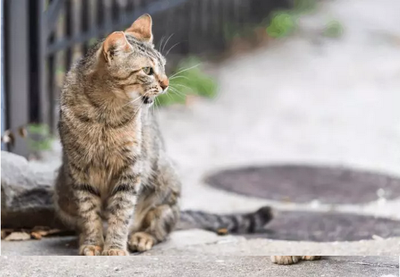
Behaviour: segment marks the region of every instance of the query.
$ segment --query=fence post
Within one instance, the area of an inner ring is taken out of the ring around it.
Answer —
[[[33,122],[49,124],[50,111],[49,108],[50,104],[48,100],[48,92],[45,85],[45,76],[46,72],[45,67],[45,55],[46,39],[45,35],[47,30],[43,20],[45,20],[44,13],[44,0],[29,0],[29,33],[30,79],[30,97],[29,101],[30,105],[30,120]]]
[[[5,29],[4,27],[5,35],[5,59],[5,79],[6,83],[5,90],[7,104],[8,118],[9,128],[15,130],[20,127],[26,125],[29,121],[29,107],[28,103],[29,77],[28,46],[29,48],[28,33],[28,14],[29,0],[8,0],[4,2]],[[15,135],[15,141],[14,146],[9,149],[18,155],[28,156],[28,150],[25,139]]]
[[[1,81],[0,80],[1,86],[1,137],[2,135],[3,137],[6,126],[7,119],[6,118],[5,98],[4,71],[4,50],[5,52],[4,45],[4,39],[5,35],[3,29],[4,31],[4,1],[0,0],[1,8],[1,24],[0,28],[1,42],[1,73],[1,77],[0,75]],[[7,148],[6,144],[2,142],[1,145],[1,150],[6,150]]]

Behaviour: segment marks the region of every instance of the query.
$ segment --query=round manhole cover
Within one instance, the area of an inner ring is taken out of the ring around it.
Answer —
[[[388,199],[392,199],[400,197],[400,179],[385,175],[353,170],[342,168],[287,165],[283,166],[252,167],[222,171],[206,178],[206,182],[214,187],[241,194],[273,200],[301,203],[309,202],[313,200],[318,200],[322,203],[335,204],[350,204],[370,202],[376,200],[380,197]]]
[[[244,235],[248,238],[265,238],[281,240],[308,241],[321,242],[344,241],[353,241],[373,239],[373,236],[378,236],[383,238],[396,237],[400,237],[400,221],[392,220],[384,218],[377,218],[370,216],[365,216],[341,213],[303,212],[292,212],[287,211],[283,212],[275,212],[275,217],[265,228],[265,232],[248,235]]]

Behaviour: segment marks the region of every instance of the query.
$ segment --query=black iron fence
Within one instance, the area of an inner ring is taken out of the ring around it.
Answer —
[[[46,0],[4,0],[4,24],[5,90],[3,102],[5,102],[5,129],[17,130],[21,126],[34,122],[47,124],[54,131],[58,117],[57,106],[60,90],[65,72],[69,69],[73,61],[84,53],[93,41],[115,30],[122,30],[128,26],[139,16],[144,13],[149,13],[153,16],[155,41],[157,48],[161,41],[168,46],[163,49],[165,54],[173,45],[170,55],[174,61],[183,56],[224,51],[232,31],[244,26],[262,21],[276,8],[288,8],[291,4],[292,0]],[[13,143],[8,145],[9,150],[25,156],[28,152],[25,140],[15,135]]]

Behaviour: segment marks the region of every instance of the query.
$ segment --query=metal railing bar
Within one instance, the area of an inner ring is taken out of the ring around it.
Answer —
[[[129,13],[118,22],[113,25],[111,25],[111,29],[122,29],[130,25],[132,21],[144,13],[148,13],[153,14],[158,13],[182,4],[192,0],[173,0],[170,2],[160,0],[150,4],[144,8],[140,8]],[[112,31],[109,26],[104,26],[100,28],[94,28],[83,34],[64,39],[48,46],[47,48],[46,55],[51,55],[59,51],[72,46],[78,43],[82,43],[92,38],[99,37],[102,35]]]
[[[56,26],[56,23],[59,17],[59,15],[64,5],[64,0],[53,0],[50,4],[48,8],[45,12],[45,22],[46,30],[44,34],[46,39],[47,38],[48,38],[53,31]]]

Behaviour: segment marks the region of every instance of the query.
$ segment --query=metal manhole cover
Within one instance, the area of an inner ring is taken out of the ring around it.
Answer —
[[[392,199],[400,197],[400,179],[385,175],[353,170],[337,167],[318,167],[310,166],[285,165],[281,166],[251,167],[222,171],[208,177],[204,180],[212,186],[221,189],[245,195],[259,197],[271,200],[286,201],[300,203],[304,203],[317,200],[322,203],[335,204],[349,204],[364,203],[377,200],[378,196],[388,199]]]

